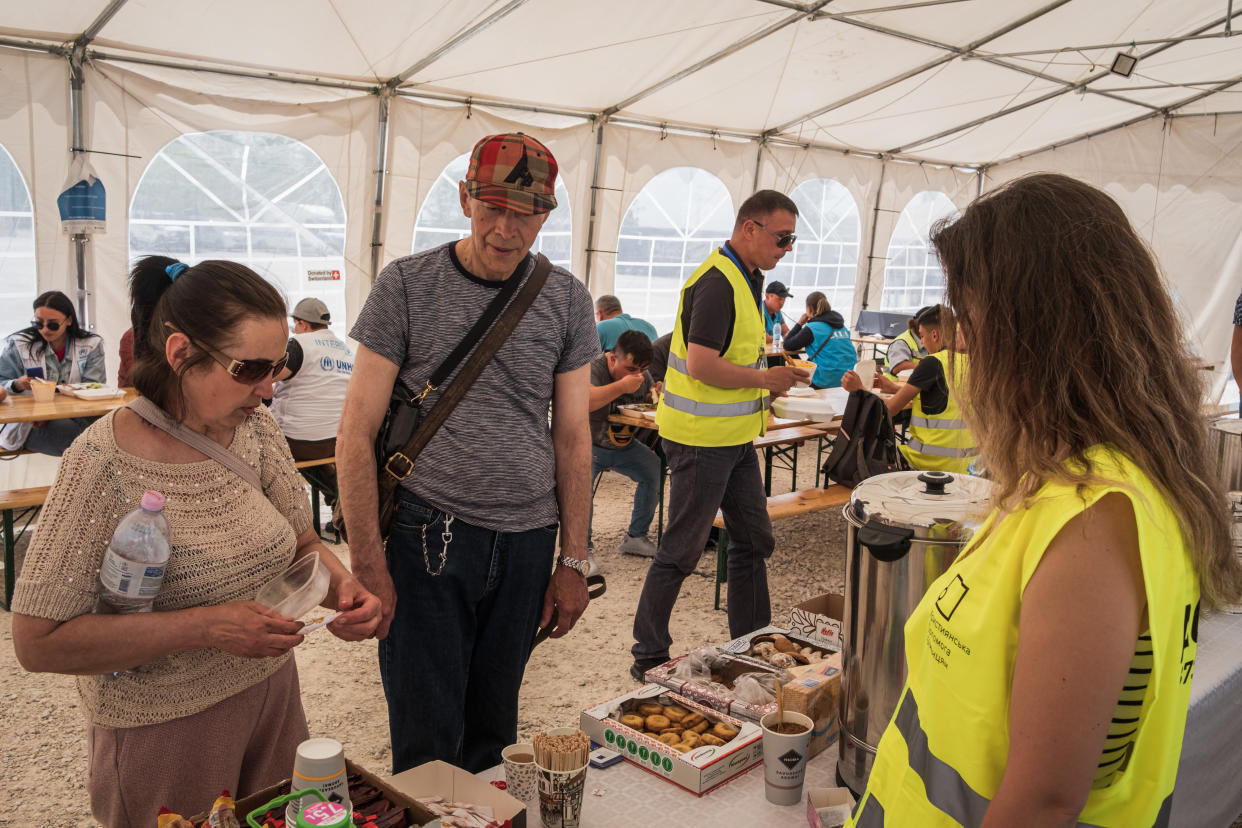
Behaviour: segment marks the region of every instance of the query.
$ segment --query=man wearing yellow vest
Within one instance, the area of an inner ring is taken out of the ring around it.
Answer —
[[[894,419],[913,400],[907,443],[899,448],[913,469],[942,471],[965,474],[979,453],[975,440],[966,424],[957,394],[965,387],[968,358],[959,342],[956,354],[951,359],[943,341],[941,305],[920,310],[918,330],[923,345],[929,355],[920,361],[905,384],[894,383],[884,376],[877,376],[876,383],[881,390],[892,395],[885,403]],[[842,378],[842,388],[852,391],[862,387],[860,377],[850,370]]]
[[[642,682],[645,671],[668,660],[670,651],[669,619],[683,581],[693,571],[702,554],[717,509],[722,510],[730,540],[728,572],[728,615],[732,637],[768,625],[771,616],[765,565],[774,545],[761,474],[753,440],[765,432],[769,395],[782,395],[797,381],[809,382],[809,372],[785,366],[766,369],[764,320],[761,312],[763,271],[772,269],[793,246],[798,207],[785,194],[765,189],[749,197],[740,208],[730,240],[708,257],[683,285],[672,337],[661,404],[656,417],[670,473],[669,522],[646,578],[635,616],[632,676]]]

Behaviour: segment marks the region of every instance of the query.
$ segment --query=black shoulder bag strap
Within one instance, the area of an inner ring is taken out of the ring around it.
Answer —
[[[543,254],[537,254],[533,272],[518,288],[519,279],[510,278],[463,339],[433,373],[411,403],[419,402],[441,385],[460,362],[461,369],[417,426],[408,443],[382,460],[378,473],[379,526],[382,538],[387,536],[392,517],[396,487],[412,472],[415,459],[465,395],[491,359],[509,337],[544,285],[552,265]]]

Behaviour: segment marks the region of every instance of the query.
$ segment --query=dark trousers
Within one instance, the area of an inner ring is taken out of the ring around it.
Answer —
[[[476,773],[500,763],[500,750],[516,741],[519,691],[551,574],[557,529],[556,524],[516,533],[497,532],[455,519],[446,527],[446,515],[401,488],[385,553],[398,598],[389,635],[379,643],[379,669],[388,704],[394,774],[437,758]],[[445,550],[444,534],[452,536]]]
[[[295,439],[286,437],[293,459],[297,462],[334,457],[336,437],[312,441]],[[328,507],[334,506],[338,489],[335,463],[305,468],[300,470],[304,477],[313,480],[323,494]]]
[[[670,654],[669,619],[684,579],[691,574],[701,558],[717,509],[722,509],[729,538],[728,583],[728,620],[732,638],[769,624],[771,613],[765,561],[773,551],[774,541],[766,506],[766,497],[756,450],[751,443],[726,447],[694,447],[663,439],[663,446],[670,474],[670,495],[667,525],[658,550],[648,571],[634,619],[632,654],[637,661],[666,660]]]

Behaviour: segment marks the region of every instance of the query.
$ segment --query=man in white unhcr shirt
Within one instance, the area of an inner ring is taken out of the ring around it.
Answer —
[[[586,550],[590,492],[591,442],[588,425],[589,363],[599,352],[591,296],[582,283],[564,268],[553,267],[532,306],[416,460],[400,487],[386,551],[378,531],[376,468],[373,444],[396,381],[420,390],[508,279],[528,279],[536,262],[529,252],[555,200],[556,161],[542,143],[522,134],[487,136],[475,146],[458,198],[471,227],[468,238],[393,261],[380,273],[350,335],[360,344],[338,440],[341,495],[354,575],[384,602],[378,630],[380,671],[388,704],[394,773],[439,758],[475,773],[500,763],[500,749],[516,741],[519,688],[536,629],[557,618],[552,637],[566,634],[586,608]],[[423,404],[434,407],[440,394],[433,390]],[[559,520],[561,555],[555,548]]]
[[[320,459],[334,456],[337,431],[354,362],[354,354],[349,345],[329,329],[330,314],[325,304],[317,298],[306,298],[298,303],[291,314],[294,321],[294,334],[288,344],[288,363],[276,380],[271,412],[284,433],[296,461]]]

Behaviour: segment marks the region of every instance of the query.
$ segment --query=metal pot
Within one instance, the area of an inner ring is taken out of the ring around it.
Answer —
[[[1219,478],[1227,491],[1242,491],[1242,420],[1234,416],[1215,420],[1210,423],[1210,455],[1219,473]]]
[[[856,488],[843,513],[849,525],[847,541],[843,642],[843,661],[838,772],[841,781],[859,795],[864,790],[881,736],[895,710],[905,682],[904,626],[929,585],[951,565],[985,514],[991,483],[981,478],[937,472],[897,472],[868,478]]]

